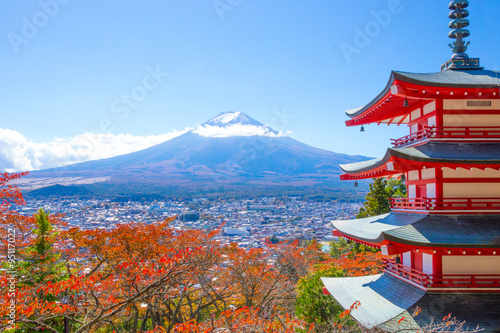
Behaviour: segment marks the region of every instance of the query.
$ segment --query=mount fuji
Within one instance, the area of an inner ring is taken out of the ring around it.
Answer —
[[[149,148],[128,154],[100,160],[88,161],[46,170],[34,171],[25,179],[26,184],[20,184],[21,188],[33,189],[38,187],[57,184],[70,185],[83,184],[98,192],[128,193],[147,192],[162,193],[181,190],[202,191],[249,190],[255,188],[280,188],[320,186],[337,182],[340,171],[339,164],[362,161],[368,158],[360,156],[353,156],[331,152],[313,147],[293,139],[261,123],[242,112],[225,112],[179,136]]]
[[[213,126],[226,128],[232,125],[257,126],[255,127],[265,127],[270,130],[273,131],[273,130],[245,114],[239,111],[235,112],[223,112],[219,114],[215,117],[208,121],[202,124],[201,126]]]

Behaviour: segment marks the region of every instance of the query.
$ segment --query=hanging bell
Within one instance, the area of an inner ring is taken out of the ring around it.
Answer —
[[[354,187],[358,187],[358,183],[356,180],[354,183]]]
[[[360,132],[364,132],[365,130],[363,124],[360,129]]]
[[[404,173],[403,173],[400,179],[401,179],[402,182],[405,182],[406,181],[406,177]]]
[[[405,107],[409,107],[409,103],[407,98],[405,98],[403,106]]]

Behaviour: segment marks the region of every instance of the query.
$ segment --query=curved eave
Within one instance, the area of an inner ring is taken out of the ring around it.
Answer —
[[[489,89],[494,94],[490,98],[500,98],[497,92],[500,85],[500,72],[480,70],[469,71],[465,70],[459,71],[450,71],[423,74],[392,71],[388,83],[382,92],[369,103],[362,107],[346,111],[346,115],[352,119],[346,121],[346,126],[353,126],[374,123],[385,123],[389,124],[394,123],[400,124],[408,121],[409,113],[416,108],[420,107],[422,101],[425,100],[431,101],[438,97],[442,98],[443,95],[439,95],[439,91],[445,94],[449,94],[455,91],[481,89],[488,93]],[[426,88],[434,89],[439,88],[437,91],[425,93]],[[408,107],[403,107],[403,101],[408,100]],[[391,90],[394,86],[395,91]],[[402,87],[401,91],[397,88]]]
[[[329,278],[321,278],[324,285],[330,294],[346,309],[350,308],[357,300],[362,304],[357,309],[353,309],[350,314],[359,322],[367,328],[372,328],[382,324],[394,318],[409,309],[425,295],[425,291],[419,289],[386,274],[381,275],[376,275],[357,277]]]
[[[500,168],[500,144],[496,143],[449,143],[429,142],[422,145],[414,147],[396,148],[389,148],[383,158],[348,164],[340,165],[340,168],[346,173],[340,176],[341,180],[349,180],[388,176],[400,173],[409,170],[417,166],[430,166],[439,165],[453,168],[456,167],[469,167],[471,164],[478,168]]]
[[[392,86],[404,85],[404,81],[400,82],[396,77],[397,72],[392,71],[388,82],[383,91],[368,104],[359,108],[345,111],[347,116],[351,118],[350,120],[346,121],[346,126],[352,126],[383,122],[389,124],[394,123],[399,124],[408,122],[409,115],[410,111],[419,106],[421,100],[430,98],[420,98],[407,100],[409,104],[408,107],[402,107],[406,97],[402,94],[394,93],[393,95]]]
[[[361,305],[351,310],[350,315],[368,329],[377,327],[389,332],[399,332],[403,330],[410,332],[416,332],[424,330],[437,318],[447,317],[451,314],[459,322],[464,322],[463,331],[473,330],[479,328],[485,330],[482,332],[500,332],[500,293],[470,292],[428,292],[401,280],[386,273],[375,275],[355,277],[321,278],[323,284],[330,295],[345,309],[349,309],[354,303],[359,302]],[[421,313],[413,318],[412,314],[417,308]],[[455,331],[453,327],[449,327],[450,331]]]
[[[410,225],[424,218],[426,215],[419,214],[397,213],[393,212],[377,216],[359,219],[347,220],[342,220],[332,221],[332,225],[336,229],[338,233],[351,239],[372,245],[381,245],[385,240],[384,232],[397,229],[403,226]]]
[[[374,98],[371,102],[364,106],[356,109],[345,111],[346,115],[352,118],[359,116],[371,108],[371,107],[376,105],[377,103],[390,95],[390,89],[394,82],[394,71],[392,71],[388,82],[386,86],[382,92]]]
[[[390,160],[392,156],[389,149],[384,156],[380,158],[359,162],[347,164],[342,164],[338,166],[345,172],[349,174],[356,174],[374,170],[384,167]]]

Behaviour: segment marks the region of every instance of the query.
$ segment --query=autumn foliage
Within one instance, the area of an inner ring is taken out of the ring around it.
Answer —
[[[219,231],[177,230],[170,227],[173,217],[151,224],[127,223],[110,230],[101,229],[87,230],[68,227],[60,217],[41,210],[33,216],[21,216],[10,205],[24,203],[21,193],[8,182],[19,177],[23,174],[2,174],[0,178],[0,217],[4,260],[0,278],[4,304],[15,304],[14,312],[6,306],[0,308],[0,329],[15,332],[193,332],[317,332],[315,324],[295,314],[298,284],[309,278],[320,267],[329,267],[342,275],[364,275],[379,272],[380,255],[372,253],[349,254],[334,258],[323,252],[315,241],[302,245],[297,242],[272,244],[260,249],[242,249],[235,244],[221,245],[215,237]],[[338,330],[347,323],[348,313],[354,309],[347,309],[331,329]]]

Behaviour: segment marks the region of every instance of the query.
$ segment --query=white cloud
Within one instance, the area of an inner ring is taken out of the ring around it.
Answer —
[[[286,136],[283,133],[274,131],[268,127],[262,126],[249,125],[237,124],[232,125],[223,127],[205,125],[196,127],[193,132],[202,136],[209,137],[220,137],[243,136],[262,136],[275,137]]]
[[[89,133],[81,134],[71,138],[56,138],[52,141],[47,143],[37,143],[30,140],[20,133],[16,131],[8,129],[0,129],[0,171],[7,171],[7,172],[43,169],[61,166],[73,163],[106,158],[138,151],[163,142],[187,132],[189,128],[182,131],[175,131],[161,135],[141,136],[135,136],[127,134],[103,134]]]
[[[161,135],[139,136],[124,134],[84,133],[71,138],[56,138],[52,141],[47,143],[40,143],[34,142],[17,131],[6,129],[0,129],[0,172],[30,171],[56,167],[84,161],[102,159],[125,154],[144,149],[176,137],[190,130],[189,128],[181,131],[175,131]],[[234,124],[223,127],[206,125],[196,127],[193,132],[202,136],[209,137],[255,136],[282,137],[284,133],[275,131],[268,127],[243,124]]]

